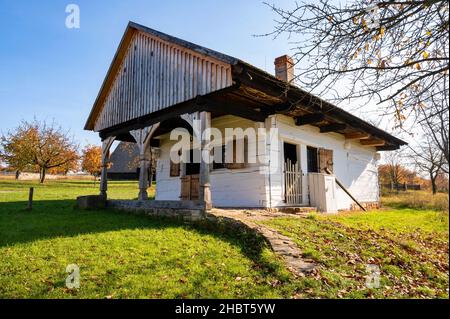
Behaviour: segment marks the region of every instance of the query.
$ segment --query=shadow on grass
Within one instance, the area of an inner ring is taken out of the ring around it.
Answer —
[[[48,201],[34,201],[33,211],[26,211],[26,202],[7,202],[0,203],[0,247],[60,237],[74,237],[85,234],[91,234],[122,230],[145,229],[158,229],[181,228],[196,232],[200,234],[211,235],[220,240],[225,241],[235,246],[264,273],[271,273],[275,271],[274,264],[263,261],[262,252],[267,245],[263,238],[254,234],[239,232],[230,228],[208,222],[189,224],[173,219],[145,216],[110,210],[105,210],[86,211],[75,208],[75,200],[50,200]]]

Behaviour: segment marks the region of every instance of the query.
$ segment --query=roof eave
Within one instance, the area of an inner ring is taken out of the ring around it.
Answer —
[[[351,114],[343,109],[336,106],[331,103],[324,100],[294,85],[285,82],[278,79],[273,75],[254,66],[243,61],[239,61],[238,65],[234,68],[241,74],[245,73],[245,70],[250,70],[261,75],[265,81],[269,81],[273,82],[277,86],[288,92],[288,91],[297,92],[301,94],[310,96],[321,103],[321,104],[326,105],[333,109],[334,112],[339,114],[349,119],[349,121],[356,121],[359,125],[367,127],[367,129],[372,130],[383,137],[387,142],[400,146],[407,145],[408,143],[379,128],[368,122],[358,117]]]
[[[101,87],[92,108],[87,121],[84,128],[85,130],[89,130],[91,131],[95,129],[94,125],[95,125],[94,121],[98,111],[101,105],[101,101],[106,94],[107,87],[113,73],[114,73],[115,69],[119,67],[121,61],[120,56],[123,51],[127,48],[132,36],[137,29],[132,22],[129,22],[127,26],[126,30],[115,53],[114,57],[110,65]]]
[[[118,47],[96,99],[94,103],[84,128],[86,130],[95,130],[94,122],[100,107],[101,107],[103,97],[107,94],[108,84],[111,79],[111,77],[114,72],[116,67],[120,66],[121,59],[120,54],[128,47],[129,41],[131,41],[134,32],[139,31],[146,33],[159,38],[165,41],[167,41],[194,51],[200,54],[210,56],[220,61],[233,65],[237,64],[240,60],[230,56],[175,37],[169,35],[147,27],[131,21],[129,21],[125,32]]]

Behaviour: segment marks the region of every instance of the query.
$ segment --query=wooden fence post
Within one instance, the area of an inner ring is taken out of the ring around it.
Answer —
[[[33,204],[33,200],[34,188],[32,187],[30,187],[29,192],[28,205],[27,210],[31,211],[32,209]]]

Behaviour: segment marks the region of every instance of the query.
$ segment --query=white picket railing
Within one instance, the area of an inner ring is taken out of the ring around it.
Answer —
[[[285,195],[285,200],[286,204],[295,205],[302,204],[302,172],[299,167],[299,163],[293,164],[288,158],[284,165],[284,173]]]

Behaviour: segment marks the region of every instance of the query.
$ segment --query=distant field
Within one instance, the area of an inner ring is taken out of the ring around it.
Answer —
[[[93,180],[93,177],[89,175],[66,175],[68,176],[61,175],[57,175],[47,174],[46,177],[47,180],[68,180],[66,179],[75,180]],[[19,180],[24,181],[35,181],[39,180],[39,174],[37,173],[22,173],[19,179]],[[15,174],[0,174],[0,181],[3,180],[15,180]]]
[[[0,180],[0,298],[408,298],[448,298],[448,230],[448,212],[425,209],[392,208],[366,213],[345,213],[335,216],[313,215],[308,218],[285,218],[268,221],[267,224],[293,239],[303,251],[304,257],[315,260],[319,267],[313,275],[295,279],[263,241],[253,236],[230,233],[214,228],[104,210],[94,211],[81,211],[74,208],[76,195],[98,194],[98,184],[90,180],[67,180],[49,181],[42,185],[35,182]],[[110,182],[108,194],[113,199],[136,199],[138,192],[138,182]],[[67,264],[76,264],[80,267],[81,287],[77,291],[65,288],[66,268]],[[380,267],[380,288],[366,288],[367,264],[374,264]],[[30,186],[35,187],[35,202],[33,212],[25,211]],[[153,186],[149,195],[154,196]]]
[[[48,199],[53,199],[57,198],[75,202],[76,197],[86,195],[99,194],[99,181],[94,181],[92,177],[88,179],[84,178],[79,179],[75,178],[63,178],[56,180],[47,180],[43,185],[36,181],[20,181],[0,179],[0,191],[14,191],[16,200],[20,201],[28,199],[28,190],[31,186],[35,188],[35,200],[38,201]],[[108,181],[109,188],[108,193],[109,197],[115,199],[132,199],[137,198],[139,190],[138,181]],[[150,197],[154,196],[154,187],[149,189]]]
[[[389,207],[396,208],[424,209],[441,211],[448,212],[449,210],[449,197],[448,193],[437,193],[436,195],[432,195],[430,191],[406,191],[392,192],[383,190],[382,195],[382,204]]]

